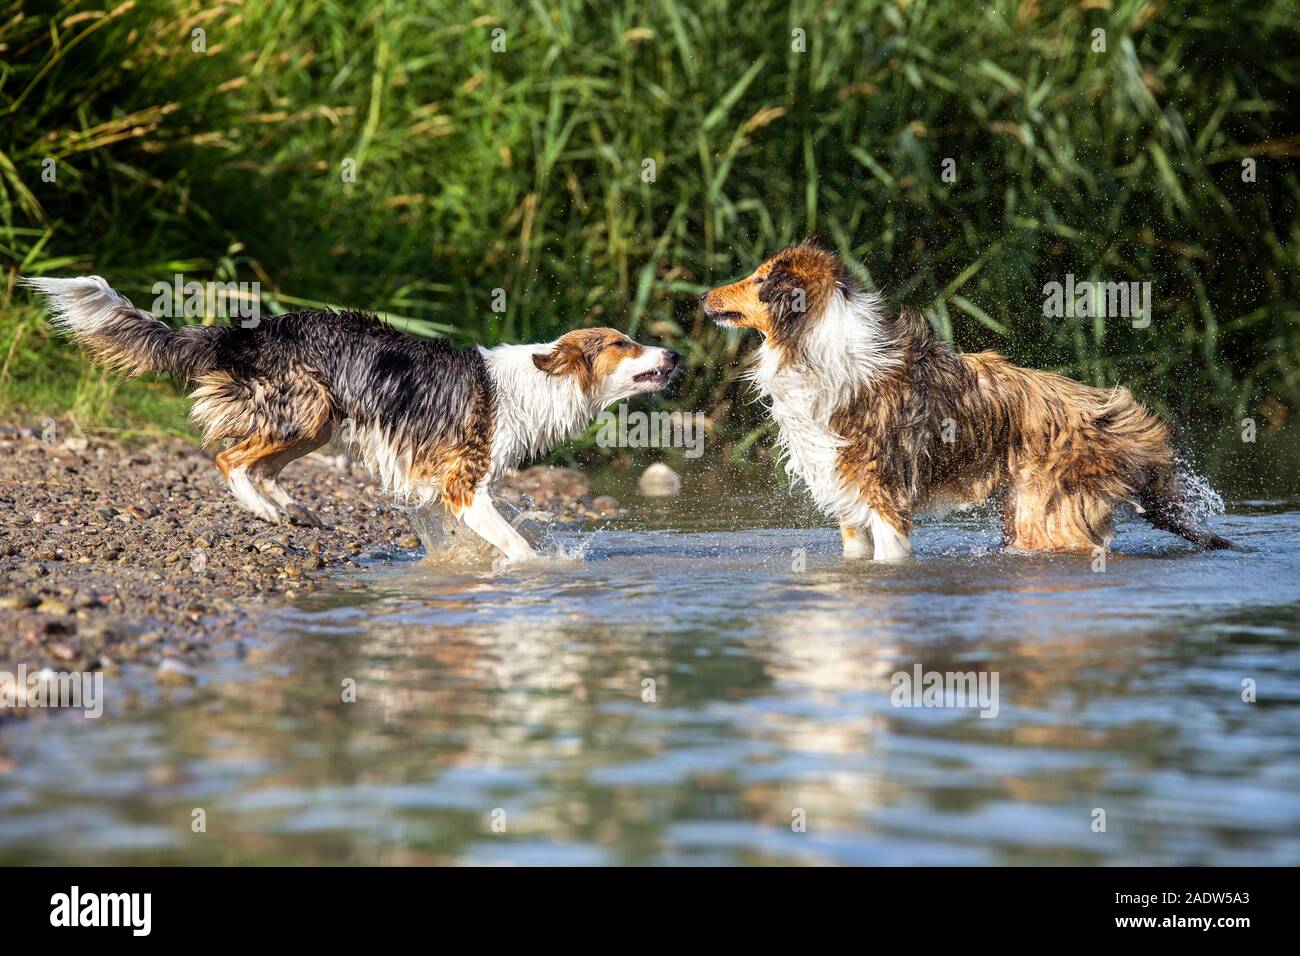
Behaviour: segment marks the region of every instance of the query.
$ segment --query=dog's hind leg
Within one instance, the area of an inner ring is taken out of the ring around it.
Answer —
[[[1104,495],[1084,490],[1066,491],[1058,486],[1042,481],[1030,481],[1022,478],[1013,485],[1003,503],[1002,526],[1007,546],[1016,550],[1084,553],[1107,549],[1113,536],[1113,503]]]
[[[273,524],[279,524],[280,514],[275,503],[266,495],[250,475],[250,467],[265,454],[267,449],[276,447],[260,436],[253,436],[219,453],[215,459],[232,493],[244,508],[256,516]]]
[[[281,448],[258,459],[249,467],[249,475],[260,491],[274,503],[283,514],[296,522],[322,528],[327,526],[313,512],[296,502],[289,493],[281,487],[277,479],[284,467],[324,445],[330,439],[330,428],[323,428],[318,434],[304,441]]]
[[[1014,487],[1009,484],[999,491],[998,506],[1000,521],[1000,529],[1003,537],[1002,548],[1007,549],[1015,549],[1019,547],[1017,541],[1017,532],[1016,503]]]
[[[285,465],[320,446],[328,439],[334,416],[329,391],[306,369],[291,367],[280,370],[273,380],[235,378],[231,373],[215,372],[202,378],[192,397],[196,400],[190,417],[205,429],[205,444],[224,438],[238,438],[242,441],[218,455],[216,460],[236,498],[251,512],[269,522],[278,524],[282,515],[321,527],[319,519],[296,503],[278,484],[278,475]]]

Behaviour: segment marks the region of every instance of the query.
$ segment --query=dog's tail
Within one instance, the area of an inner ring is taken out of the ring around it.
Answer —
[[[1140,515],[1158,529],[1181,536],[1204,550],[1227,549],[1242,550],[1239,545],[1199,526],[1188,502],[1189,494],[1186,477],[1179,469],[1173,468],[1159,473],[1136,498],[1141,507]]]
[[[137,308],[99,276],[75,278],[24,278],[22,282],[45,296],[51,316],[51,324],[88,351],[99,364],[130,375],[154,372],[172,375],[183,381],[190,381],[216,366],[218,340],[226,331],[225,327],[191,326],[175,329],[159,319]]]

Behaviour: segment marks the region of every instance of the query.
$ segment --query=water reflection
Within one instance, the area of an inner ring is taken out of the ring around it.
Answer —
[[[416,564],[374,566],[292,610],[269,616],[241,654],[221,661],[197,690],[159,700],[153,693],[97,722],[45,721],[6,733],[14,771],[0,777],[0,862],[631,863],[1300,863],[1300,651],[1300,514],[1277,510],[1234,517],[1234,534],[1260,546],[1255,554],[1192,555],[1136,528],[1101,575],[1085,559],[1000,556],[979,523],[923,528],[912,564],[843,566],[827,530],[609,532],[594,537],[584,561],[498,572]],[[925,670],[998,672],[1000,713],[890,706],[890,676],[919,662]],[[1241,680],[1257,681],[1259,702],[1242,702]],[[206,810],[207,833],[191,832],[193,809]],[[1106,832],[1092,830],[1095,809],[1106,810]],[[355,703],[343,702],[347,681],[355,681]]]

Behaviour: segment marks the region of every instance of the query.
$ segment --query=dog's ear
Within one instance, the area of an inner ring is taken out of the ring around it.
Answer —
[[[585,390],[591,383],[593,366],[590,358],[578,343],[561,337],[549,352],[533,354],[532,359],[536,368],[549,375],[568,375],[574,377]]]
[[[836,290],[848,291],[842,264],[837,255],[828,249],[806,243],[789,248],[774,258],[757,296],[768,307],[770,327],[769,338],[789,355],[798,355],[800,341],[811,320],[821,315]]]
[[[560,341],[553,346],[549,352],[534,353],[531,357],[536,368],[545,373],[551,375],[570,374],[575,365],[583,360],[583,352],[571,343]]]
[[[796,274],[785,261],[778,259],[771,266],[758,292],[759,301],[767,304],[773,308],[777,307],[799,287]]]
[[[808,309],[808,291],[803,282],[803,278],[787,261],[777,260],[770,269],[758,293],[758,300],[768,305],[773,332],[780,338],[783,332]]]

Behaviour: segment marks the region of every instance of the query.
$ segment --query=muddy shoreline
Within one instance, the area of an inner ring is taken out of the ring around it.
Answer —
[[[381,494],[374,480],[332,445],[287,469],[283,481],[293,496],[320,516],[329,528],[267,524],[242,511],[229,495],[208,453],[180,439],[164,439],[137,449],[82,436],[48,442],[30,428],[0,427],[0,669],[109,670],[129,661],[153,666],[160,682],[189,682],[195,666],[221,641],[237,639],[248,615],[319,587],[332,572],[368,561],[418,557],[420,542],[404,509]],[[593,497],[586,476],[570,469],[535,467],[507,478],[496,492],[503,500],[566,524],[616,515],[622,509],[611,497]]]

